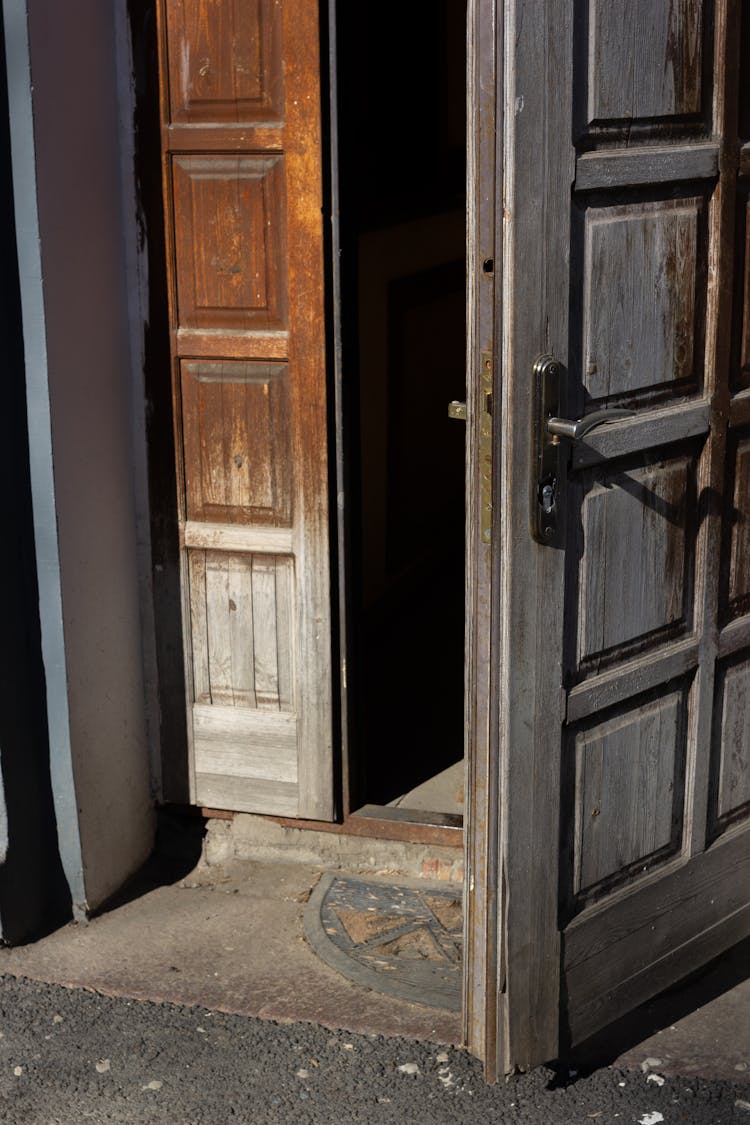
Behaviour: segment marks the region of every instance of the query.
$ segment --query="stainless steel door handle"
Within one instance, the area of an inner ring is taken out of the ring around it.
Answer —
[[[534,431],[532,442],[533,467],[531,505],[531,530],[534,537],[545,546],[562,546],[564,521],[563,502],[564,485],[570,450],[566,449],[561,439],[575,444],[597,428],[633,415],[634,411],[622,408],[601,409],[577,419],[560,418],[557,414],[561,404],[564,367],[551,355],[545,354],[537,358],[533,368],[535,391]]]
[[[599,427],[634,415],[635,411],[622,408],[610,408],[596,411],[576,420],[554,417],[549,417],[546,421],[546,431],[558,438],[562,437],[574,442],[580,441],[587,434]]]

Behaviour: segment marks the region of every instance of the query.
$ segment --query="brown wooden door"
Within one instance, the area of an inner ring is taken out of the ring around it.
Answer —
[[[736,0],[508,0],[498,103],[503,106],[502,343],[498,345],[499,443],[495,478],[497,802],[472,828],[474,854],[484,858],[490,874],[473,899],[484,933],[470,945],[470,1001],[484,1016],[484,1032],[469,1025],[474,1048],[485,1052],[490,1074],[535,1065],[583,1039],[747,935],[750,931],[750,260],[748,248],[750,15]],[[534,364],[547,352],[562,368],[559,413],[574,420],[604,409],[628,409],[632,416],[599,427],[577,443],[560,440],[558,470],[546,482],[537,475]],[[485,1000],[471,995],[478,980],[490,981]]]
[[[318,11],[312,0],[159,0],[164,188],[167,232],[177,469],[183,581],[185,660],[190,715],[191,800],[205,806],[313,818],[332,817],[330,613],[323,284],[322,169]]]

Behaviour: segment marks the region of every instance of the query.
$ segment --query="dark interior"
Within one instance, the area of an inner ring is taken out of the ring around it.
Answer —
[[[465,0],[434,0],[405,4],[387,0],[377,5],[339,4],[337,21],[342,369],[348,532],[348,666],[351,809],[366,803],[385,804],[463,757],[465,434],[463,422],[448,419],[447,402],[465,398]]]

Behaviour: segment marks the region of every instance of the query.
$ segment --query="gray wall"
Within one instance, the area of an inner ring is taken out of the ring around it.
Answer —
[[[47,679],[66,680],[70,743],[87,907],[99,905],[146,857],[152,845],[154,816],[150,785],[144,697],[133,469],[141,454],[131,426],[133,381],[128,311],[126,239],[131,228],[127,202],[123,209],[115,41],[115,0],[29,0],[29,20],[37,194],[64,643],[65,669],[45,663]]]

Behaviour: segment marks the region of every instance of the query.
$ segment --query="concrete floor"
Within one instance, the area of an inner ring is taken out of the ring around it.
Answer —
[[[301,864],[236,862],[223,866],[201,867],[175,883],[160,885],[160,871],[152,868],[130,890],[126,900],[85,924],[72,924],[33,944],[0,951],[0,973],[68,986],[90,988],[107,995],[202,1006],[212,1010],[279,1020],[308,1021],[331,1027],[456,1044],[461,1038],[460,1016],[380,995],[352,983],[324,964],[306,943],[303,934],[303,907],[320,876],[320,869]]]
[[[434,812],[440,812],[463,816],[464,808],[464,775],[465,771],[464,760],[462,759],[401,796],[390,802],[390,806]]]
[[[303,939],[303,907],[320,874],[320,868],[289,863],[234,862],[225,866],[202,866],[176,879],[173,866],[152,865],[109,910],[86,924],[71,925],[29,946],[0,950],[0,973],[94,991],[107,995],[202,1006],[215,1011],[286,1021],[306,1021],[332,1028],[453,1044],[461,1040],[460,1016],[376,994],[340,976],[318,958]],[[581,1051],[573,1064],[585,1073],[607,1064],[662,1075],[692,1075],[750,1082],[750,943],[744,943],[693,981],[647,1005]]]

